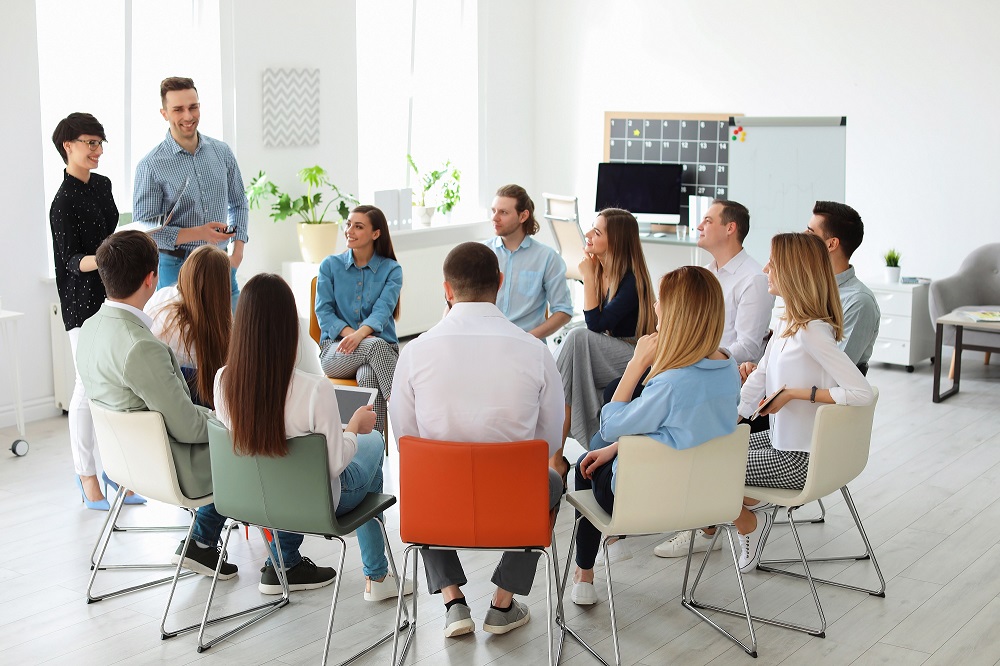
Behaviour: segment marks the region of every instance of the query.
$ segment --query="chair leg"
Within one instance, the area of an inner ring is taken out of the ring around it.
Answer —
[[[195,522],[195,516],[192,511],[192,517],[180,556],[176,565],[173,580],[167,602],[165,606],[160,626],[161,636],[161,640],[165,640],[194,629],[198,627],[198,623],[175,631],[168,631],[165,627],[174,594],[176,590],[177,581],[181,578],[195,574],[191,571],[181,574],[182,565],[188,551],[191,546],[193,530]],[[221,561],[225,551],[219,554]]]
[[[405,576],[410,555],[413,554],[413,579],[412,612],[401,652],[398,645],[400,631],[392,632],[392,653],[391,662],[392,666],[400,666],[405,658],[416,628],[418,584],[417,575],[417,561],[418,545],[409,545],[404,550],[402,571]],[[405,602],[405,597],[402,593],[402,588],[399,588],[397,596],[397,608],[395,618],[395,626],[402,628],[401,623],[403,618]]]
[[[858,555],[807,558],[809,563],[823,562],[871,560],[880,583],[878,588],[868,588],[850,585],[827,579],[814,579],[818,582],[837,587],[863,592],[880,597],[885,597],[886,584],[861,520],[847,486],[844,486],[840,489],[864,544],[865,552]],[[773,568],[769,565],[799,563],[799,559],[779,559],[775,560],[762,560],[758,568],[762,571],[799,578],[805,578],[805,576],[796,572]]]
[[[553,567],[554,560],[545,549],[539,549],[541,553],[546,559],[545,569],[546,591],[546,606],[547,614],[546,621],[547,653],[549,666],[555,666],[553,651],[553,614],[552,587],[553,579],[550,571]]]
[[[700,611],[697,602],[693,601],[694,587],[689,592],[687,586],[693,553],[693,538],[690,542],[682,588],[682,606],[687,609],[738,645],[750,656],[757,658],[757,642],[742,575],[739,568],[739,554],[733,534],[734,527],[730,525],[719,525],[715,538],[718,538],[718,529],[725,529],[733,558],[734,567],[750,635],[750,646],[745,644]],[[712,551],[711,547],[703,559],[701,567],[697,578],[700,580],[701,575]],[[712,546],[714,549],[714,538]]]
[[[985,351],[984,365],[988,365],[990,364],[991,356],[991,352],[987,351],[986,353]]]
[[[826,621],[814,580],[811,575],[808,562],[798,534],[793,514],[796,507],[787,507],[787,513],[789,525],[800,556],[799,562],[803,565],[805,575],[801,576],[809,582],[810,588],[817,610],[820,622],[819,628],[815,628],[782,621],[772,618],[766,618],[750,614],[751,619],[758,622],[802,632],[821,638],[825,638]],[[710,610],[738,617],[746,617],[743,613],[726,608],[697,602],[692,599],[690,603],[697,608]]]
[[[401,631],[407,630],[410,624],[408,612],[404,605],[403,611],[405,616],[401,624],[397,622],[395,629],[390,631],[368,646],[341,662],[339,666],[344,666],[358,659],[392,638]],[[404,579],[399,577],[389,545],[388,535],[383,521],[376,517],[372,518],[378,522],[381,529],[389,566],[397,584],[397,598],[403,590]],[[339,593],[340,575],[335,583],[334,596],[331,608],[323,654],[322,665],[326,666],[332,634],[335,610]],[[341,537],[335,537],[342,545],[339,571],[343,572],[346,550],[346,545]]]
[[[199,626],[198,643],[197,651],[201,653],[223,640],[266,617],[288,604],[290,591],[279,543],[278,533],[274,532],[273,536],[276,550],[278,555],[278,562],[275,569],[283,590],[281,598],[275,601],[259,605],[225,616],[209,620],[210,607],[214,596],[223,559],[220,555],[212,581],[202,620]],[[256,611],[262,611],[237,627],[206,642],[204,640],[206,626],[250,614]],[[235,522],[231,522],[227,527],[222,550],[225,554],[233,529],[239,525]],[[267,540],[261,528],[261,537],[267,547]]]
[[[105,599],[116,597],[135,591],[146,589],[172,581],[176,584],[176,576],[169,576],[107,592],[96,597],[93,593],[93,588],[98,572],[109,570],[173,569],[174,565],[170,563],[130,564],[104,564],[103,559],[113,534],[117,531],[125,531],[125,528],[116,528],[116,523],[124,505],[124,499],[128,489],[121,485],[113,501],[108,514],[91,555],[91,574],[86,592],[87,603],[95,603]],[[194,572],[186,572],[182,577],[192,576]],[[140,528],[127,528],[131,530]]]
[[[557,650],[556,663],[560,661],[564,641],[567,635],[572,638],[592,656],[606,666],[611,665],[602,657],[573,629],[566,624],[565,618],[557,616],[556,623],[560,630],[560,642]],[[564,595],[568,580],[570,567],[572,566],[575,547],[575,540],[582,517],[576,519],[560,587],[558,593],[560,600]],[[607,572],[613,634],[615,643],[616,657],[618,656],[617,649],[617,634],[615,630],[615,619],[613,600],[611,593],[612,586],[610,572],[610,564],[607,554],[607,545],[605,536],[605,561]]]
[[[811,519],[801,520],[798,522],[801,524],[809,523],[810,524],[818,524],[825,523],[826,510],[822,498],[815,501],[818,505],[820,510],[820,515]],[[788,524],[787,520],[774,520],[773,525],[786,525]],[[772,513],[772,517],[776,516],[777,506]]]
[[[955,366],[956,364],[956,359],[959,354],[956,349],[953,353],[949,370],[948,377],[949,381],[954,379]]]

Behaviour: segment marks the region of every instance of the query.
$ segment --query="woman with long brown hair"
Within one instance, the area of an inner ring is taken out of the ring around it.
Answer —
[[[724,297],[719,282],[708,270],[700,267],[686,266],[666,274],[660,281],[659,298],[655,305],[657,331],[639,339],[612,400],[602,408],[600,431],[590,443],[591,450],[579,459],[576,474],[576,490],[591,488],[599,504],[609,513],[613,510],[618,441],[624,435],[643,434],[677,450],[688,449],[734,431],[737,419],[736,410],[740,392],[740,379],[735,362],[719,349],[725,321]],[[593,570],[601,534],[587,519],[581,519],[576,532],[576,569],[571,599],[580,606],[597,603]],[[648,369],[649,373],[642,395],[633,399],[633,390]]]
[[[350,212],[345,233],[348,248],[346,252],[328,257],[321,263],[316,288],[315,312],[321,329],[320,359],[323,370],[328,377],[356,379],[358,385],[379,390],[375,402],[376,428],[381,432],[387,432],[387,407],[399,351],[395,322],[400,313],[399,297],[402,285],[402,270],[396,259],[384,213],[373,205],[360,205]]]
[[[632,213],[619,209],[605,209],[599,213],[593,227],[586,234],[585,255],[579,266],[583,279],[585,327],[572,329],[558,349],[556,359],[561,374],[567,406],[563,438],[570,435],[583,445],[587,445],[598,430],[603,388],[621,375],[634,353],[637,339],[653,332],[656,322],[653,306],[654,292],[638,234],[638,224]],[[570,467],[560,448],[550,461],[550,466],[566,478]]]
[[[192,392],[192,399],[195,403],[214,408],[213,387],[215,374],[225,362],[228,351],[232,320],[229,257],[224,251],[212,245],[204,245],[195,249],[181,268],[177,284],[158,290],[143,309],[154,319],[151,332],[175,352]]]
[[[231,430],[234,447],[239,454],[281,457],[287,454],[287,439],[312,433],[322,434],[326,439],[332,494],[337,516],[356,508],[369,492],[382,492],[382,461],[384,442],[380,434],[371,432],[376,418],[371,406],[359,407],[343,430],[334,388],[327,379],[295,368],[298,340],[298,319],[292,291],[280,276],[265,273],[252,277],[243,288],[236,310],[232,340],[225,366],[215,376],[216,417]],[[396,580],[389,575],[382,532],[374,518],[357,529],[366,583],[365,600],[379,600],[396,596]],[[331,583],[336,575],[332,568],[318,567],[298,552],[304,536],[282,532],[278,539],[291,590],[312,589]],[[272,542],[271,557],[263,571],[258,590],[265,594],[280,594],[282,590],[273,563],[278,558]]]

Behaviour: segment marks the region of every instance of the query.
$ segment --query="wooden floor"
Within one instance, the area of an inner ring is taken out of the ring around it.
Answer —
[[[881,390],[869,466],[850,486],[889,584],[885,599],[823,586],[820,592],[829,625],[825,640],[767,626],[758,627],[759,659],[755,662],[679,605],[683,561],[655,558],[651,551],[661,537],[629,539],[632,558],[613,565],[625,664],[664,664],[996,664],[1000,656],[1000,366],[982,367],[980,353],[966,355],[961,393],[938,406],[931,402],[931,369],[926,364],[910,375],[900,368],[874,367],[869,377]],[[200,664],[317,663],[321,649],[332,588],[293,594],[292,602],[278,613],[201,655],[191,634],[161,642],[158,626],[167,591],[161,587],[89,605],[83,599],[89,573],[88,557],[104,514],[83,509],[74,486],[65,417],[29,424],[30,453],[23,459],[0,453],[0,520],[9,553],[0,565],[0,661],[6,664]],[[421,595],[418,633],[407,662],[426,664],[541,664],[545,662],[544,587],[540,570],[529,602],[533,618],[528,625],[503,637],[477,633],[454,639],[443,638],[441,600]],[[350,538],[330,663],[391,626],[393,602],[365,603],[357,542]],[[753,612],[809,621],[814,609],[804,582],[756,572],[746,576]],[[256,586],[266,551],[254,532],[248,542],[239,534],[229,556],[241,568],[239,577],[220,584],[217,609],[227,611],[261,602]],[[839,496],[829,498],[827,523],[801,528],[811,551],[857,550],[848,513]],[[597,569],[600,604],[583,610],[567,602],[568,621],[591,638],[606,659],[612,656],[603,568]],[[181,535],[131,535],[118,536],[108,560],[166,561]],[[464,589],[480,626],[492,591],[489,579],[496,556],[487,552],[462,555],[471,583]],[[209,580],[198,576],[179,584],[174,623],[200,620]],[[737,599],[734,578],[723,555],[714,556],[703,592],[729,604]],[[125,521],[136,524],[177,523],[184,514],[163,505],[125,508]],[[822,565],[817,574],[844,580],[874,580],[869,563]],[[334,545],[309,537],[302,551],[323,566],[337,563]],[[775,556],[791,551],[788,528],[775,527],[768,552]],[[571,512],[563,510],[558,525],[560,552],[565,555],[571,530]],[[596,664],[568,640],[563,664]],[[386,467],[386,492],[395,491],[398,460],[393,454]],[[144,574],[107,573],[97,585],[116,585]],[[389,663],[389,647],[382,647],[359,663]],[[15,437],[13,428],[0,430],[3,447]],[[398,526],[398,514],[388,514],[390,531]],[[725,617],[725,625],[739,632],[739,622]],[[391,532],[397,556],[401,549],[396,531]]]

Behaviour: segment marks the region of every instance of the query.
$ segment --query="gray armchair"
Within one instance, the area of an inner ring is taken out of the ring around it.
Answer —
[[[929,309],[933,326],[938,318],[956,310],[1000,310],[1000,243],[992,243],[976,249],[964,260],[956,274],[944,279],[933,281],[929,289]],[[963,336],[963,345],[1000,348],[1000,333],[995,333],[965,329]],[[955,341],[955,330],[953,326],[945,326],[943,334],[944,344],[953,346]],[[986,364],[991,356],[986,351]],[[952,370],[955,365],[952,358]]]

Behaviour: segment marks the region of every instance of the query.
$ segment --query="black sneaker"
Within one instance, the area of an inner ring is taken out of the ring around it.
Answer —
[[[331,567],[318,567],[308,558],[304,557],[298,564],[287,571],[288,582],[290,591],[295,591],[315,589],[330,585],[336,577],[336,570]],[[261,593],[272,595],[282,594],[283,590],[275,569],[270,561],[261,569],[262,575],[258,588]]]
[[[213,576],[220,556],[221,548],[202,548],[196,543],[192,543],[187,552],[181,567],[206,576]],[[219,580],[228,580],[237,575],[238,567],[224,559],[219,574]],[[180,544],[171,559],[172,564],[176,564],[179,560],[184,547],[185,540],[181,540]]]

